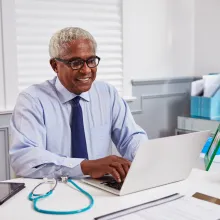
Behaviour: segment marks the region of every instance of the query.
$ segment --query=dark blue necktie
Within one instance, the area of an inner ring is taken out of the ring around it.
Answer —
[[[72,157],[75,158],[84,158],[88,159],[87,147],[86,142],[84,128],[82,110],[79,102],[80,100],[80,96],[76,96],[72,101],[72,122],[71,129],[72,147]]]

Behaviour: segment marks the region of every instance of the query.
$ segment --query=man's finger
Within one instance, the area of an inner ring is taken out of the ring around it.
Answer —
[[[120,157],[118,157],[117,162],[118,162],[122,164],[127,164],[130,168],[131,164],[131,161],[128,160],[124,158]]]
[[[120,175],[115,168],[111,167],[109,167],[108,173],[112,175],[114,179],[118,182],[122,182],[121,181]]]
[[[130,167],[128,164],[122,164],[122,166],[126,174],[126,176],[128,172]]]
[[[113,162],[110,166],[116,169],[117,171],[120,175],[120,179],[123,180],[125,179],[126,173],[123,167],[120,163],[116,162]]]

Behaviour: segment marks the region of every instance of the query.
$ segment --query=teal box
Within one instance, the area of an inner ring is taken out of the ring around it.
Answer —
[[[214,96],[209,98],[210,97],[195,96],[191,96],[191,110],[190,108],[191,117],[202,118],[214,120],[220,120],[220,89],[218,89]]]

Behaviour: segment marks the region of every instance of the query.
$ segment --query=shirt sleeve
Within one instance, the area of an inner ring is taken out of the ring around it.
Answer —
[[[117,89],[112,88],[112,98],[113,96],[112,104],[113,102],[112,111],[113,116],[112,121],[112,140],[120,154],[125,158],[126,158],[131,161],[132,161],[135,156],[137,150],[141,143],[142,143],[148,139],[146,132],[138,125],[135,122],[129,108],[128,104],[119,96],[117,91],[115,90]]]
[[[47,150],[46,141],[46,130],[45,125],[44,112],[39,100],[35,99],[27,93],[22,92],[19,96],[10,122],[11,134],[11,146],[9,151],[10,161],[11,165],[17,176],[21,176],[25,177],[36,178],[51,177],[56,178],[62,176],[66,176],[73,177],[83,175],[80,164],[84,159],[78,158],[72,158],[61,156]]]

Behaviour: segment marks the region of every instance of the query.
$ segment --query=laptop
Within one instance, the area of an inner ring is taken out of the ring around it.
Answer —
[[[198,161],[202,148],[210,135],[210,131],[204,131],[200,132],[196,132],[174,136],[167,137],[149,140],[139,146],[134,159],[123,183],[117,183],[112,176],[105,176],[99,179],[93,179],[89,177],[82,179],[83,182],[94,186],[120,196],[152,188],[186,179],[189,175],[192,169]]]

